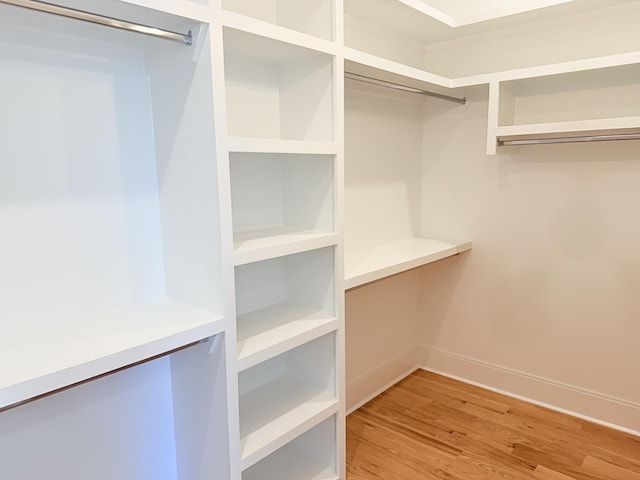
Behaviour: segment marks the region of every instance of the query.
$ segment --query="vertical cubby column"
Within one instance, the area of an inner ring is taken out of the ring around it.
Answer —
[[[342,347],[341,235],[338,224],[341,172],[341,147],[338,139],[339,86],[343,76],[336,60],[335,2],[331,0],[222,0],[223,82],[217,92],[224,97],[225,134],[218,142],[226,147],[228,206],[233,238],[235,334],[237,338],[235,368],[238,375],[240,446],[236,459],[243,479],[280,480],[340,479],[339,450],[343,448]]]

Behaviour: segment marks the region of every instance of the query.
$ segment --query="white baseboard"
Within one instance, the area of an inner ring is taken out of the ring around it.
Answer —
[[[360,378],[349,383],[346,388],[346,411],[347,415],[351,413],[395,384],[419,368],[420,347],[414,347],[392,358],[377,368]]]
[[[640,436],[640,404],[537,376],[441,350],[421,347],[420,362],[421,368],[499,393],[535,404],[576,417],[634,435]]]

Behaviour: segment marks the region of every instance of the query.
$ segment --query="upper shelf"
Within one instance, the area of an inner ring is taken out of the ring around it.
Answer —
[[[327,40],[332,40],[334,36],[333,5],[332,0],[313,0],[304,2],[285,0],[222,0],[222,6],[225,10],[256,19],[265,23],[278,26],[308,35]]]
[[[33,323],[14,326],[12,330],[3,330],[0,352],[0,363],[6,367],[0,372],[0,409],[151,358],[223,332],[223,320],[209,312],[170,300],[164,300],[110,312],[72,323],[52,322],[48,319],[39,319],[44,325],[35,329]]]
[[[471,249],[472,243],[468,241],[443,240],[428,238],[407,238],[401,240],[384,244],[361,250],[346,252],[345,257],[345,288],[350,289],[386,277],[393,275],[458,254]]]

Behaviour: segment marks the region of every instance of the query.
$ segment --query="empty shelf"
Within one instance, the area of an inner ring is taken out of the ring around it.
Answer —
[[[223,322],[219,317],[209,312],[170,300],[166,300],[131,307],[93,316],[74,322],[53,322],[48,326],[46,318],[41,320],[42,325],[36,328],[32,322],[11,328],[4,325],[0,345],[0,362],[4,367],[0,372],[0,409],[165,353],[219,333],[223,330]]]
[[[329,313],[306,307],[302,307],[285,302],[239,316],[237,321],[238,327],[237,341],[238,361],[238,369],[241,371],[263,361],[337,329],[338,323],[336,317]]]
[[[401,240],[345,253],[345,288],[349,289],[448,257],[471,249],[471,241],[442,240],[429,238],[409,238]]]
[[[316,154],[337,154],[338,148],[335,142],[291,140],[247,137],[229,137],[228,144],[228,148],[230,152],[260,153]]]
[[[234,234],[235,266],[267,259],[334,245],[338,242],[336,233],[321,232],[310,230],[300,230],[293,228],[283,227]]]
[[[337,412],[338,402],[335,395],[331,392],[306,383],[289,376],[284,376],[265,385],[255,389],[240,397],[241,426],[241,469],[246,469],[314,426]]]
[[[496,136],[501,140],[511,140],[560,137],[633,133],[640,133],[640,117],[621,117],[617,118],[610,118],[559,122],[517,125],[503,126],[498,126],[496,130]]]
[[[339,478],[335,473],[335,469],[332,465],[327,466],[310,457],[291,445],[287,445],[269,456],[253,467],[243,472],[242,479],[245,480],[339,480]]]

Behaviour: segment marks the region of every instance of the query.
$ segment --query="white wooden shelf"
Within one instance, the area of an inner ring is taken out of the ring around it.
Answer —
[[[345,253],[345,288],[349,289],[392,275],[455,255],[471,249],[471,241],[464,241],[444,240],[428,238],[409,238],[368,248]]]
[[[217,334],[223,331],[223,320],[215,314],[170,300],[165,300],[117,310],[72,323],[52,322],[48,318],[39,319],[42,328],[35,328],[33,322],[1,333],[0,364],[5,366],[0,373],[0,409],[14,404],[153,357]]]
[[[221,16],[223,26],[246,32],[252,34],[286,43],[300,46],[308,49],[331,54],[336,54],[337,48],[336,44],[331,41],[271,23],[260,20],[229,11],[223,11]]]
[[[338,401],[334,393],[306,383],[289,376],[284,376],[280,378],[240,396],[241,425],[241,466],[243,470],[249,467],[306,431],[334,414],[338,411]]]
[[[579,133],[583,134],[590,133],[603,133],[607,132],[616,133],[623,133],[627,131],[640,131],[640,116],[635,117],[607,118],[600,119],[559,122],[520,125],[498,126],[497,133],[499,137],[515,137],[527,135],[544,135],[556,133],[560,134]]]
[[[307,307],[302,307],[286,301],[242,315],[238,316],[237,321],[238,330],[237,334],[238,370],[242,371],[259,363],[333,331],[338,328],[338,322],[336,317],[330,313]]]
[[[240,137],[229,137],[227,145],[230,152],[253,153],[271,153],[294,154],[326,154],[335,155],[338,151],[338,145],[334,142],[286,140],[262,138]]]
[[[607,135],[634,133],[640,133],[640,116],[633,117],[610,118],[587,120],[582,120],[521,125],[499,126],[496,129],[496,136],[498,140],[516,140],[525,138],[529,139],[542,138],[548,138],[572,136],[584,136]]]
[[[239,233],[234,235],[234,261],[236,266],[259,261],[335,245],[338,241],[338,234],[313,231],[299,231],[286,227]]]
[[[257,465],[245,471],[242,476],[242,480],[339,480],[339,478],[335,473],[335,468],[329,467],[304,453],[292,446],[285,446],[263,460]]]
[[[448,89],[454,86],[451,79],[420,69],[351,48],[345,46],[344,50],[345,62],[345,68],[346,72],[367,75],[371,75],[380,80],[396,82],[404,80],[409,80],[408,86],[413,86],[417,88],[425,88],[444,87]]]

